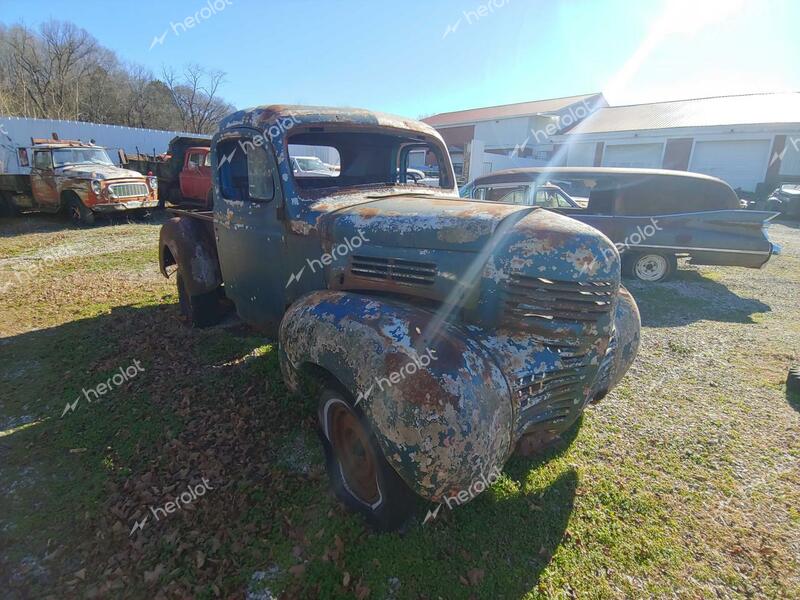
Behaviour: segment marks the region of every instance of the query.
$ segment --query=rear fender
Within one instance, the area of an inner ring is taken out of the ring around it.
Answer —
[[[502,466],[512,449],[513,413],[507,381],[486,351],[472,338],[452,324],[444,324],[435,335],[426,335],[435,313],[402,303],[335,291],[318,291],[305,296],[290,307],[283,319],[280,330],[281,366],[289,387],[297,390],[300,371],[311,365],[322,367],[348,389],[370,422],[379,445],[388,461],[408,485],[422,497],[435,501],[469,490],[474,483]]]
[[[165,277],[170,277],[169,266],[177,265],[189,295],[200,295],[217,289],[222,283],[221,271],[212,228],[204,221],[187,217],[175,217],[165,222],[160,231],[159,242],[159,264],[161,272]]]

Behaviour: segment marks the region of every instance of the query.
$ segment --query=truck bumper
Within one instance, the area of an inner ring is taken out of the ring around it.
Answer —
[[[122,202],[109,203],[101,204],[97,204],[91,207],[92,210],[101,213],[111,213],[122,212],[130,210],[146,209],[155,208],[158,204],[158,200],[148,200],[130,200]]]

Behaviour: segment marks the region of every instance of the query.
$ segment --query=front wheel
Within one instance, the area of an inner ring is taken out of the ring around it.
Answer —
[[[650,282],[662,282],[672,277],[677,269],[677,258],[673,255],[651,254],[644,253],[631,256],[624,259],[626,274],[641,281]]]
[[[220,290],[215,290],[207,293],[196,295],[189,294],[183,277],[179,271],[176,278],[179,298],[179,305],[181,313],[191,326],[199,328],[209,327],[219,322],[221,316],[220,297]]]
[[[95,223],[95,215],[93,211],[85,206],[79,198],[73,198],[68,202],[67,209],[68,215],[72,223],[78,226],[89,226]]]
[[[325,454],[327,470],[332,487],[338,498],[350,509],[362,515],[371,527],[380,531],[389,531],[399,529],[415,511],[415,495],[389,464],[379,447],[367,419],[358,407],[354,405],[349,395],[333,389],[325,389],[322,393],[318,409],[320,436]]]

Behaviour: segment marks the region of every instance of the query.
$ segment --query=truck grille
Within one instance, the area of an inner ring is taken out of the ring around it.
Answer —
[[[532,427],[546,423],[557,424],[568,418],[574,412],[580,410],[584,396],[583,389],[586,383],[588,358],[585,354],[562,360],[561,368],[537,374],[522,374],[514,380],[513,391],[519,406],[518,433],[523,434],[529,431]]]
[[[122,199],[134,197],[148,196],[148,189],[145,183],[121,183],[119,184],[113,184],[109,185],[109,195],[115,199]]]
[[[613,282],[591,282],[557,281],[544,278],[522,275],[512,275],[505,286],[505,308],[503,318],[505,325],[516,325],[540,321],[548,321],[557,320],[578,323],[593,322],[610,313],[617,290]]]
[[[436,264],[411,261],[400,259],[359,256],[353,256],[351,261],[350,270],[352,276],[417,285],[430,285],[434,283],[437,270]]]

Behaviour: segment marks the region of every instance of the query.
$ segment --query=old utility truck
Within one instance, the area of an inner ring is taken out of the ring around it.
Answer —
[[[0,213],[10,215],[23,211],[64,212],[77,224],[92,224],[97,214],[106,214],[153,209],[158,203],[157,179],[115,166],[103,147],[79,141],[54,139],[30,139],[31,145],[0,144]]]
[[[165,223],[160,234],[160,267],[166,277],[176,271],[181,308],[195,324],[213,323],[220,298],[227,297],[243,320],[276,336],[285,381],[291,390],[300,390],[301,376],[317,377],[324,389],[318,403],[319,426],[331,482],[339,498],[378,528],[393,528],[404,522],[415,504],[414,495],[439,503],[473,496],[516,450],[528,452],[542,447],[574,424],[588,403],[601,399],[622,377],[637,352],[640,323],[636,302],[620,284],[620,257],[610,240],[589,225],[541,208],[459,200],[452,165],[440,135],[423,123],[366,111],[304,107],[269,106],[236,113],[224,120],[212,143],[214,213],[183,213]],[[408,175],[409,152],[422,150],[438,162],[438,186],[422,185]],[[309,148],[341,167],[335,175],[296,174],[291,165],[293,155],[309,155]]]

